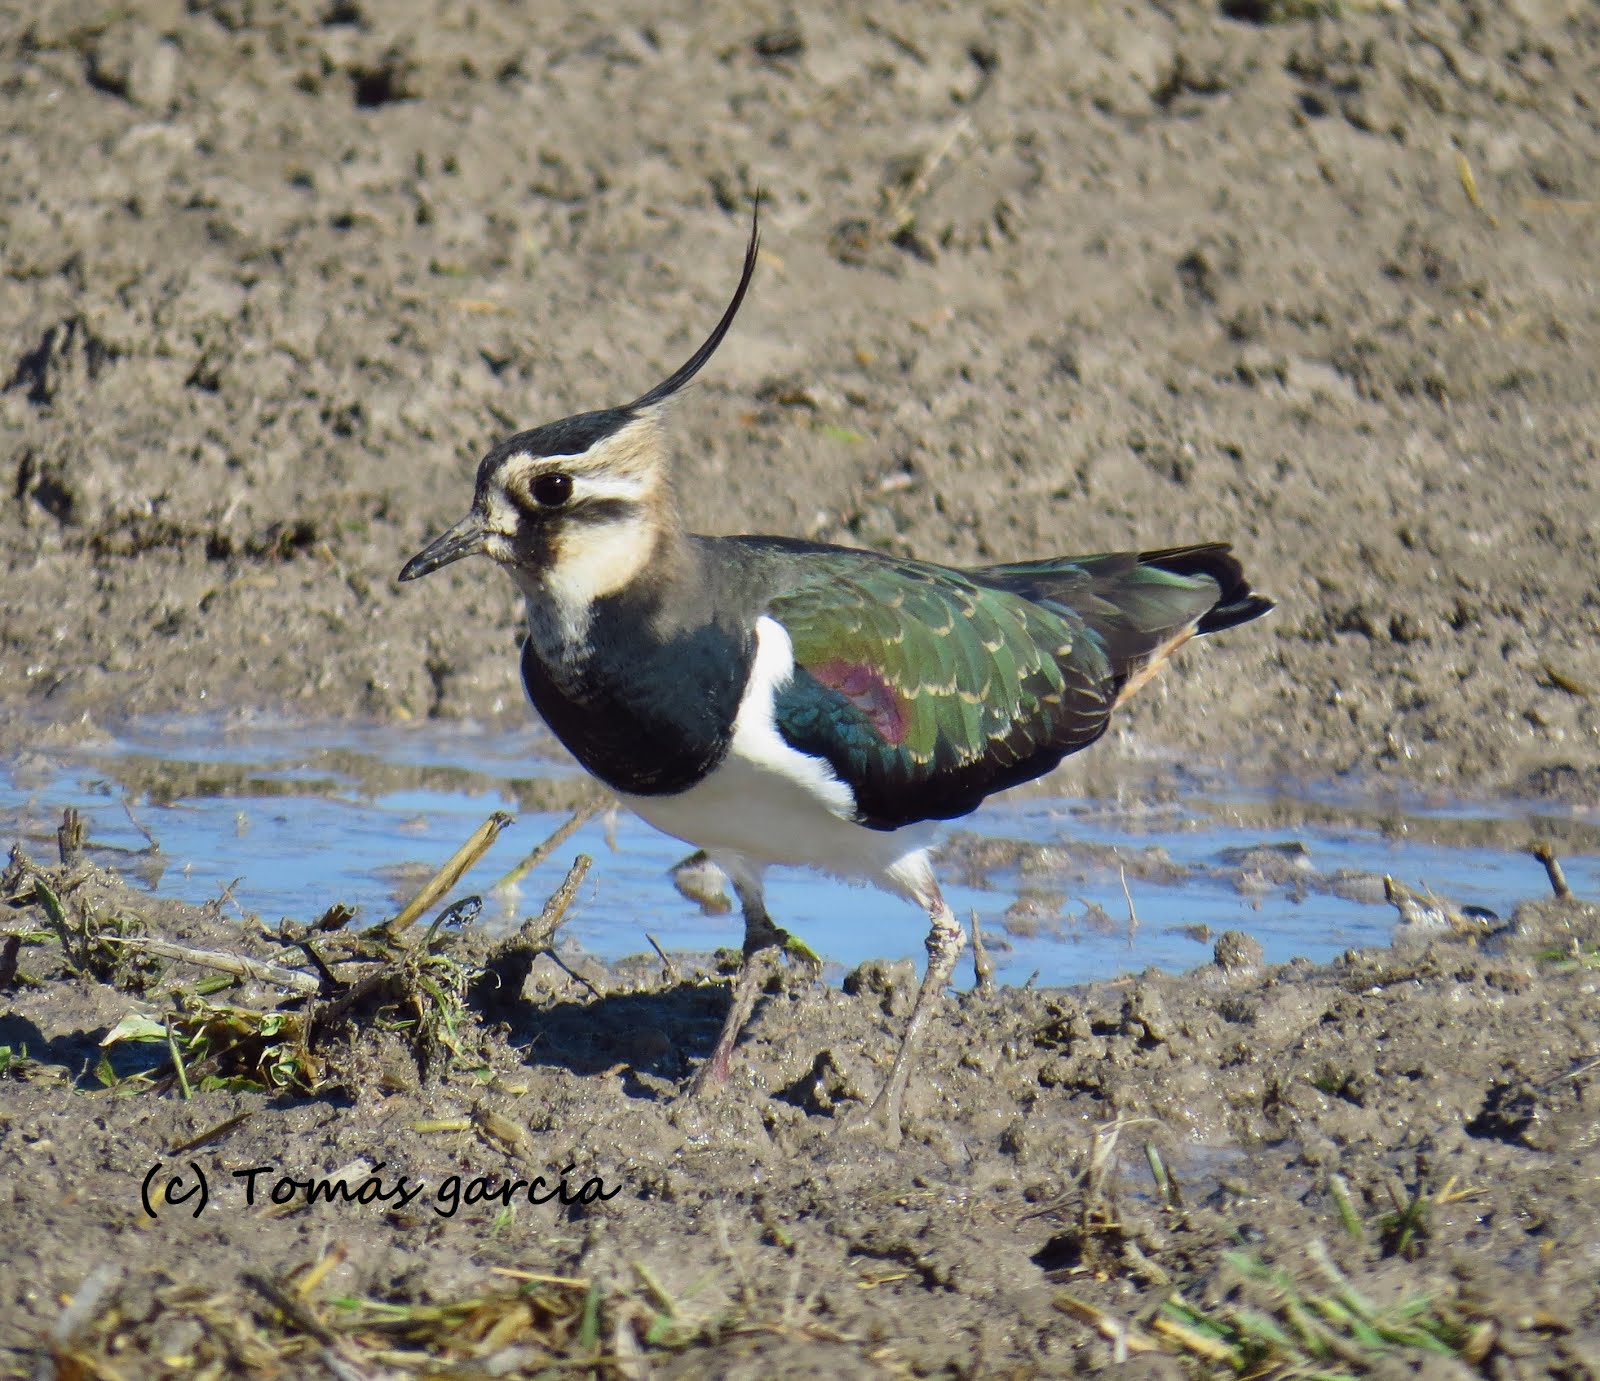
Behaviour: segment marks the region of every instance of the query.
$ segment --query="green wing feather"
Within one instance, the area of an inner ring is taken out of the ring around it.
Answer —
[[[989,794],[1041,775],[1103,734],[1119,693],[1189,634],[1233,626],[1268,610],[1272,603],[1253,594],[1227,548],[1217,544],[1159,552],[1109,554],[961,570],[863,552],[766,539],[763,551],[781,571],[764,611],[784,625],[794,645],[795,674],[774,698],[778,730],[794,748],[825,759],[854,792],[861,823],[883,829],[966,814]]]
[[[825,758],[855,793],[861,822],[880,828],[965,814],[988,794],[1040,774],[1103,733],[1114,693],[1115,670],[1093,633],[1069,606],[1049,607],[962,573],[928,565],[832,554],[768,605],[767,612],[785,626],[793,642],[796,673],[775,699],[778,729],[796,749]]]

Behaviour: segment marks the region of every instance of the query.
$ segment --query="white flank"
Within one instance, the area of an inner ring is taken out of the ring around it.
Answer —
[[[854,794],[823,759],[800,753],[785,742],[775,725],[775,694],[792,679],[794,670],[793,643],[784,626],[769,616],[762,616],[756,622],[756,653],[734,725],[730,757],[747,761],[755,768],[791,782],[838,817],[850,820],[857,809]]]
[[[812,866],[842,877],[867,880],[922,902],[932,881],[924,852],[935,830],[933,825],[918,825],[891,832],[868,829],[853,822],[855,795],[823,759],[798,752],[784,741],[775,724],[774,695],[794,674],[792,642],[781,623],[764,616],[756,624],[757,651],[738,711],[729,752],[715,771],[683,793],[664,797],[623,796],[627,806],[660,830],[720,856],[734,855],[755,865],[784,864]]]

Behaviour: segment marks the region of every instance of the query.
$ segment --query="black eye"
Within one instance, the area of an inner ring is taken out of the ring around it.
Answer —
[[[546,508],[558,508],[566,504],[571,497],[573,484],[571,477],[562,473],[545,473],[537,477],[531,484],[531,494],[536,503]]]

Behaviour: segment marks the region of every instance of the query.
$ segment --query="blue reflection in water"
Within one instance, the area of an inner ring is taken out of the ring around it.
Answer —
[[[578,779],[541,733],[452,727],[262,725],[243,732],[191,720],[140,725],[111,745],[55,752],[0,767],[0,830],[47,858],[63,807],[76,806],[87,815],[94,857],[142,879],[159,894],[199,903],[227,894],[243,913],[310,921],[337,900],[352,904],[369,923],[394,911],[495,808],[517,811],[517,798]],[[1543,868],[1525,853],[1426,842],[1429,821],[1519,817],[1520,808],[1389,801],[1365,823],[1268,830],[1223,823],[1233,806],[1272,804],[1270,794],[1207,785],[1172,805],[1130,811],[1110,803],[1029,797],[1001,799],[962,823],[941,872],[958,915],[980,914],[1003,983],[1073,984],[1146,968],[1186,969],[1209,958],[1211,934],[1235,928],[1256,936],[1272,963],[1299,956],[1323,961],[1350,947],[1388,943],[1396,913],[1374,897],[1374,874],[1430,885],[1456,902],[1506,913],[1516,900],[1547,891]],[[576,853],[596,859],[563,934],[604,959],[643,952],[648,930],[668,949],[703,951],[740,942],[738,916],[708,917],[675,891],[667,871],[689,850],[623,812],[588,823],[512,896],[490,896],[480,922],[507,924],[536,909]],[[923,920],[912,907],[874,889],[854,887],[802,870],[776,870],[768,888],[772,914],[829,960],[846,968],[869,958],[922,958]],[[455,891],[484,893],[567,816],[566,810],[524,811]],[[1302,863],[1262,876],[1236,852],[1290,841],[1305,847]],[[1590,853],[1564,858],[1568,879],[1579,896],[1600,894],[1600,860]],[[1341,870],[1367,875],[1365,884],[1328,890]],[[1302,798],[1307,804],[1338,804],[1325,790]],[[1130,928],[1122,867],[1139,924]],[[1018,855],[1005,840],[1048,848]],[[139,824],[160,844],[152,856]]]

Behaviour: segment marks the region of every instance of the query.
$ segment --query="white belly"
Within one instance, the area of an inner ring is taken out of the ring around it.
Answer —
[[[734,855],[758,867],[769,864],[809,865],[845,878],[867,880],[923,903],[932,881],[925,854],[937,827],[923,823],[892,831],[871,830],[853,822],[855,796],[824,760],[800,753],[783,740],[774,726],[773,694],[793,673],[792,643],[780,623],[764,616],[757,623],[757,652],[749,682],[739,708],[728,755],[715,771],[686,791],[670,796],[622,796],[624,803],[656,828],[716,855]]]
[[[845,878],[869,880],[903,894],[908,890],[895,875],[899,865],[927,848],[935,831],[932,825],[917,825],[890,832],[867,829],[839,816],[793,780],[732,754],[710,777],[680,795],[656,797],[622,796],[622,802],[652,825],[713,855],[733,854],[758,865],[783,864],[812,866]]]

